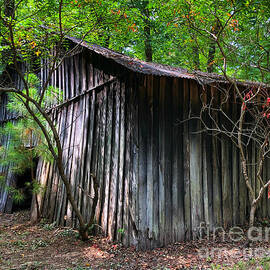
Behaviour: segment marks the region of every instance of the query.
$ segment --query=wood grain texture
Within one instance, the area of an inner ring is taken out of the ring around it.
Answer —
[[[231,144],[230,140],[215,136],[211,133],[200,133],[202,126],[198,120],[184,121],[200,112],[202,102],[212,100],[214,106],[218,107],[222,97],[218,94],[217,85],[203,87],[194,80],[142,74],[131,72],[97,54],[85,50],[64,59],[64,63],[53,73],[51,84],[62,89],[65,102],[50,112],[60,133],[60,137],[63,148],[63,160],[66,174],[72,186],[72,190],[78,206],[87,221],[91,215],[93,196],[93,182],[91,174],[95,175],[99,182],[99,196],[98,205],[95,213],[96,221],[103,233],[113,240],[120,240],[127,246],[135,246],[142,249],[154,248],[178,241],[194,239],[200,235],[199,226],[202,221],[212,230],[216,227],[243,224],[247,221],[249,202],[239,163],[239,151]],[[40,159],[37,168],[37,179],[46,186],[46,191],[39,198],[42,215],[59,224],[77,227],[78,223],[70,204],[67,200],[65,189],[58,175],[56,166]],[[9,194],[0,186],[0,210],[11,211],[12,203],[8,200]],[[5,108],[8,101],[7,96],[1,96],[0,117],[0,125],[12,117]],[[270,216],[270,207],[265,193],[258,212],[260,217]],[[0,167],[0,173],[5,174],[8,185],[15,180],[7,167]],[[257,152],[254,146],[249,151],[249,162],[256,165]],[[236,105],[225,109],[230,115],[237,116],[240,108]],[[269,161],[267,160],[263,173],[264,180],[270,177]],[[41,79],[45,80],[48,75],[45,65],[41,71]],[[214,119],[219,123],[226,123],[219,114],[214,114]],[[0,139],[2,145],[7,145],[10,141],[8,137]],[[249,167],[250,174],[255,176],[255,165]],[[257,181],[252,183],[258,192]],[[17,84],[23,84],[18,78]]]

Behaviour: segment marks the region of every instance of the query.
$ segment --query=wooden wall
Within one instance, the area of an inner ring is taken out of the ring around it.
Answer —
[[[220,92],[214,85],[203,88],[194,80],[149,76],[142,77],[136,96],[136,104],[134,111],[138,125],[134,134],[136,153],[133,165],[137,168],[134,172],[138,184],[136,188],[136,216],[138,216],[138,247],[143,248],[149,248],[166,245],[173,242],[198,238],[201,231],[200,226],[201,221],[212,230],[216,227],[222,226],[225,230],[234,225],[243,225],[247,222],[249,213],[249,204],[247,190],[240,170],[239,153],[237,149],[228,138],[220,134],[213,136],[209,134],[198,132],[202,130],[202,125],[200,121],[194,119],[183,123],[182,121],[199,115],[202,104],[201,98],[210,100],[214,96],[214,105],[219,106],[221,98]],[[253,185],[256,187],[255,176],[257,150],[252,144],[249,155],[249,172],[253,177]],[[270,217],[270,205],[265,192],[257,213],[258,218]],[[231,115],[235,115],[239,106],[231,99],[224,109]],[[263,173],[264,179],[270,179],[269,160],[266,160]],[[213,116],[219,124],[226,125],[226,120],[219,114]],[[209,121],[206,116],[204,121]]]
[[[76,201],[84,216],[89,219],[92,210],[93,180],[89,174],[93,173],[99,181],[99,199],[96,211],[96,221],[103,227],[103,232],[113,239],[121,240],[128,245],[136,245],[138,225],[135,214],[135,208],[132,204],[136,197],[135,193],[137,189],[136,177],[132,175],[133,154],[132,130],[133,113],[131,104],[136,102],[133,96],[135,89],[134,75],[113,76],[120,68],[116,66],[112,69],[103,58],[86,52],[82,52],[66,59],[52,78],[52,85],[63,88],[64,99],[72,99],[59,109],[52,112],[60,134],[64,150],[64,158],[65,170],[70,180]],[[47,188],[43,197],[39,198],[42,214],[51,221],[55,221],[59,224],[76,226],[77,222],[70,204],[67,200],[64,186],[59,178],[55,165],[44,162],[40,160],[37,171],[37,178]],[[46,78],[48,72],[44,69],[41,73],[41,78]],[[101,69],[107,65],[108,72]]]
[[[69,101],[52,113],[61,136],[64,152],[65,171],[69,177],[77,203],[85,217],[90,217],[93,192],[93,184],[90,173],[95,174],[100,183],[98,206],[96,212],[96,220],[104,232],[110,239],[122,241],[126,245],[134,245],[141,249],[152,248],[179,241],[198,238],[200,222],[205,222],[212,229],[218,226],[242,225],[246,222],[248,213],[248,199],[246,187],[240,172],[238,151],[226,138],[216,137],[196,132],[201,129],[201,122],[193,120],[184,123],[180,122],[200,112],[202,87],[194,80],[137,74],[130,72],[109,60],[88,51],[83,51],[66,59],[53,76],[51,84],[62,89],[64,98]],[[42,214],[51,221],[55,221],[59,224],[76,226],[77,222],[70,204],[67,200],[64,186],[59,178],[55,165],[39,160],[36,177],[46,188],[44,195],[39,198]],[[270,209],[266,193],[258,211],[259,217],[270,217]],[[215,88],[209,86],[205,99],[215,95]],[[255,162],[256,152],[253,147],[249,160]],[[46,69],[41,69],[41,80],[48,76]],[[264,177],[270,177],[269,165],[265,167]],[[216,121],[224,121],[217,114]],[[254,174],[254,167],[250,166],[250,172]],[[232,114],[236,107],[232,106],[230,109]]]

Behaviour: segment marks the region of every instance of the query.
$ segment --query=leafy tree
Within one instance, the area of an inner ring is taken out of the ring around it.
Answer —
[[[64,1],[54,1],[38,2],[28,1],[16,1],[13,11],[8,14],[0,9],[0,15],[1,43],[6,45],[2,49],[6,54],[5,58],[9,67],[4,75],[7,79],[11,79],[10,85],[5,84],[0,86],[0,93],[10,95],[10,108],[20,113],[23,121],[30,121],[27,127],[27,134],[34,135],[35,139],[42,138],[42,143],[37,143],[30,152],[30,156],[40,153],[41,149],[45,147],[48,154],[54,161],[58,170],[61,179],[65,185],[67,197],[79,221],[79,230],[82,240],[88,240],[88,230],[94,222],[94,215],[97,202],[97,182],[95,176],[93,175],[95,191],[95,195],[92,214],[89,220],[85,220],[78,207],[72,193],[68,175],[65,174],[63,160],[63,150],[57,128],[49,111],[52,105],[55,105],[61,101],[55,99],[52,88],[49,85],[53,73],[69,52],[64,36],[72,30],[69,26],[75,27],[70,20],[77,16],[79,11],[75,8],[74,11],[70,7],[70,2]],[[33,75],[40,67],[40,58],[41,56],[47,59],[48,76],[45,82],[41,86],[37,78]],[[7,72],[11,69],[16,72],[22,82],[22,87],[12,81],[11,74]],[[48,22],[48,18],[53,21],[49,28],[40,25],[44,22]],[[57,7],[57,12],[51,12],[51,6]],[[24,148],[25,143],[21,140],[19,148]],[[19,128],[20,122],[16,125],[13,125],[14,130]],[[75,20],[79,26],[83,20]],[[90,29],[98,22],[94,21]],[[23,139],[23,133],[21,133],[21,139]],[[22,152],[16,152],[19,156]],[[33,132],[37,132],[37,134],[30,134]]]

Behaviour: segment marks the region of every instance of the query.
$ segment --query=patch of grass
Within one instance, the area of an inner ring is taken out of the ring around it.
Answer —
[[[265,257],[263,258],[252,258],[248,261],[240,261],[236,264],[235,264],[233,268],[229,268],[235,270],[239,270],[254,269],[259,269],[270,270],[270,257]],[[219,269],[217,268],[212,268],[215,269]]]

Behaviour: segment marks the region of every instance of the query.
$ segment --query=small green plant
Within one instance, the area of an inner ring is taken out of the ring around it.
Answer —
[[[249,264],[252,265],[256,264],[256,259],[254,258],[252,258],[249,260]]]
[[[20,237],[24,238],[30,234],[30,232],[28,231],[24,231],[26,232],[21,233]]]
[[[24,247],[28,244],[26,242],[21,240],[17,240],[17,241],[12,242],[12,245],[23,248]]]
[[[54,222],[50,224],[45,224],[42,226],[44,230],[50,231],[54,230],[56,226],[56,222]]]
[[[37,239],[33,241],[31,245],[31,250],[35,250],[41,247],[46,247],[50,244],[48,242],[41,239]]]
[[[18,189],[13,186],[10,186],[6,185],[5,180],[4,178],[0,178],[0,187],[5,190],[10,194],[11,194],[15,203],[19,204],[23,202],[25,198],[24,194],[21,189]]]
[[[234,268],[235,269],[246,269],[247,266],[245,262],[243,261],[239,261]]]
[[[58,236],[63,237],[79,237],[78,232],[73,230],[74,229],[69,228],[67,229],[65,229],[57,233]]]
[[[218,264],[217,265],[215,264],[211,264],[211,269],[214,270],[218,270],[222,269],[222,266]]]
[[[124,235],[125,231],[125,229],[123,228],[119,228],[118,231],[119,234]]]

